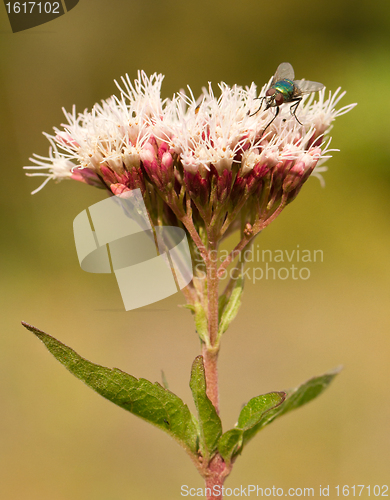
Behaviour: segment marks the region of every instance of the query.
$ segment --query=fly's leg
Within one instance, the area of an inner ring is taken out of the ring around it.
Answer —
[[[291,115],[295,117],[299,124],[303,126],[303,125],[297,117],[296,115],[296,111],[302,99],[302,97],[301,97],[294,99],[291,101],[295,103],[291,105],[290,109]]]
[[[247,114],[251,117],[258,113],[260,110],[262,106],[263,102],[263,100],[266,98],[264,97],[256,97],[255,100],[260,100],[261,102],[259,107],[254,113],[250,114],[249,113]]]
[[[276,108],[276,112],[273,118],[272,119],[265,128],[262,132],[260,137],[262,137],[263,136],[265,132],[273,122],[276,118],[279,113],[280,108],[278,105]]]

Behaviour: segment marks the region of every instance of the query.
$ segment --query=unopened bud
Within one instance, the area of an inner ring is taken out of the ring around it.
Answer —
[[[86,168],[74,168],[71,173],[71,178],[74,180],[80,181],[92,186],[100,188],[104,188],[105,186],[101,179],[92,169]]]
[[[283,192],[289,192],[297,188],[301,183],[303,177],[305,173],[305,164],[302,162],[298,162],[293,166],[287,174],[284,180],[283,185]]]
[[[245,226],[244,232],[245,236],[250,237],[253,235],[253,228],[251,224],[249,223],[248,222]]]
[[[155,161],[155,153],[154,148],[150,143],[146,143],[143,148],[140,154],[141,161],[146,165],[144,166],[150,167],[153,161]]]
[[[127,192],[131,192],[131,190],[124,185],[122,184],[118,183],[116,184],[111,184],[110,188],[113,194],[117,196],[120,196]]]
[[[119,182],[115,175],[113,171],[107,166],[103,164],[101,165],[100,166],[100,171],[103,178],[105,182],[109,185]]]
[[[171,168],[173,164],[173,159],[172,155],[168,152],[166,152],[162,155],[161,164],[161,165],[167,169]]]
[[[160,160],[160,161],[162,160],[163,156],[169,149],[169,147],[167,143],[163,142],[162,141],[158,149],[158,157]]]
[[[307,153],[301,157],[300,160],[295,163],[288,172],[283,182],[283,191],[288,193],[301,186],[305,182],[312,172],[319,158],[314,155]]]

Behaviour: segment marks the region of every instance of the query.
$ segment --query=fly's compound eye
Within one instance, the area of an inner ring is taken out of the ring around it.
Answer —
[[[272,88],[269,88],[266,92],[266,96],[268,97],[272,96],[276,94],[276,89]]]
[[[279,94],[276,94],[275,99],[275,103],[278,107],[279,106],[284,103],[284,98],[282,94],[281,93],[277,93]]]

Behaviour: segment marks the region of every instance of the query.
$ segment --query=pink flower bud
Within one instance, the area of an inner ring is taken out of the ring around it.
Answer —
[[[171,168],[173,164],[173,160],[172,156],[169,152],[165,152],[162,156],[161,163],[161,165],[167,169]]]
[[[107,166],[103,164],[101,165],[100,166],[100,171],[104,181],[105,181],[107,185],[110,185],[114,183],[117,183],[118,181],[113,171]]]
[[[118,183],[116,184],[111,184],[110,188],[113,194],[117,196],[120,196],[127,192],[131,192],[131,190],[124,185],[122,184]]]
[[[284,180],[283,185],[283,191],[288,193],[297,188],[301,186],[307,179],[310,175],[318,161],[306,153],[305,159],[296,162],[291,168],[287,174]]]
[[[155,154],[153,146],[151,144],[147,143],[142,150],[140,154],[141,161],[143,162],[145,166],[150,168],[152,164],[155,160]]]
[[[74,180],[80,181],[92,186],[101,188],[105,187],[103,182],[101,178],[92,170],[88,168],[75,168],[71,173],[71,178]]]
[[[168,144],[165,142],[161,142],[161,143],[158,150],[158,157],[161,161],[164,155],[169,149]]]

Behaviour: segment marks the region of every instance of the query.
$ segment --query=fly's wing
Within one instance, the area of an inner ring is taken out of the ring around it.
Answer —
[[[296,80],[295,79],[294,84],[299,90],[301,94],[305,94],[315,92],[320,90],[324,88],[324,86],[322,83],[310,81],[302,79],[303,80]]]
[[[286,79],[293,80],[294,78],[294,71],[292,66],[290,63],[284,62],[279,65],[273,77],[271,82],[271,86],[275,84],[277,82],[281,80]]]

